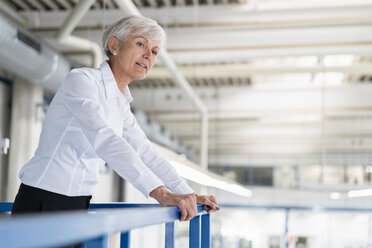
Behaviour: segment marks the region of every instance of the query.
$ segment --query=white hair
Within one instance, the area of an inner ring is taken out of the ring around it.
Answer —
[[[166,37],[164,31],[160,25],[155,21],[151,19],[146,17],[133,15],[133,16],[126,17],[119,20],[114,23],[105,30],[103,34],[102,41],[104,51],[110,60],[113,55],[109,49],[109,39],[112,37],[116,37],[119,41],[121,48],[130,34],[138,35],[142,35],[146,38],[160,41],[160,45],[164,45]]]

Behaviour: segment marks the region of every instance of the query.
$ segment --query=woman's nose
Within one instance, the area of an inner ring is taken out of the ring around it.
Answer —
[[[144,57],[149,58],[151,55],[151,49],[146,49],[143,55]]]

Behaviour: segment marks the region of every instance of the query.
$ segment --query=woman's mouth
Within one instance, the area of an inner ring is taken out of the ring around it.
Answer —
[[[142,63],[136,62],[136,64],[142,67],[147,70],[147,65],[146,65]]]

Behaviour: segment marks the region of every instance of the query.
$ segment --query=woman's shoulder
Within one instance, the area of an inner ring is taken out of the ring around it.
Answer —
[[[94,79],[99,80],[100,78],[100,70],[95,68],[82,67],[80,68],[75,68],[71,70],[69,74],[79,75],[83,77],[86,77],[90,79]]]
[[[65,87],[76,87],[77,83],[79,85],[84,85],[96,88],[101,86],[102,77],[101,73],[99,69],[84,67],[80,68],[75,68],[70,71],[67,76],[65,81],[64,82]]]

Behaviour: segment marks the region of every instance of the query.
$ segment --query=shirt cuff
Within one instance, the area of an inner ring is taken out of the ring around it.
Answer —
[[[173,193],[178,194],[190,194],[194,193],[194,192],[188,184],[182,180],[176,187],[172,189]]]
[[[148,169],[149,170],[144,171],[142,175],[138,178],[137,179],[134,186],[139,190],[140,190],[143,195],[148,198],[149,198],[149,194],[155,189],[160,186],[164,186],[164,184],[152,171]]]

